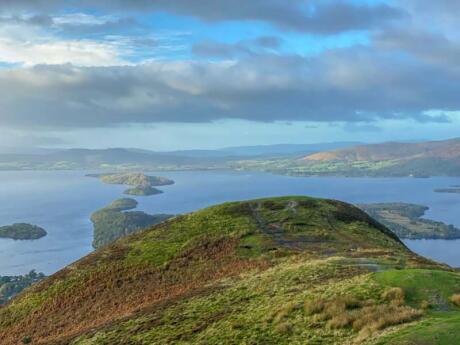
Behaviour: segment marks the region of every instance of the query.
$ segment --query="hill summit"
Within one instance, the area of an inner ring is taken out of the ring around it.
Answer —
[[[410,322],[422,323],[427,318],[426,303],[434,311],[456,311],[457,306],[450,299],[458,290],[460,277],[449,268],[429,261],[410,252],[391,231],[354,206],[339,201],[301,197],[286,197],[227,203],[171,219],[144,231],[128,236],[98,250],[25,291],[0,310],[0,337],[2,345],[37,344],[107,345],[112,344],[288,344],[340,344],[369,341],[372,337],[382,339]],[[394,339],[381,344],[395,344]],[[436,288],[442,282],[442,291]]]

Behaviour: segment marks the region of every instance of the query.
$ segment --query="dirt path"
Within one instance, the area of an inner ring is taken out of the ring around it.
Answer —
[[[316,239],[310,239],[303,237],[299,237],[294,240],[286,239],[285,231],[281,223],[268,223],[264,218],[260,212],[262,205],[261,203],[257,203],[257,205],[252,205],[250,206],[252,213],[253,218],[256,222],[260,230],[265,234],[269,236],[274,240],[277,245],[287,247],[298,251],[302,251],[306,250],[302,244],[314,244],[318,243],[331,242],[331,241]],[[299,204],[295,201],[290,201],[287,205],[285,210],[289,210],[295,214],[297,212],[296,208]]]

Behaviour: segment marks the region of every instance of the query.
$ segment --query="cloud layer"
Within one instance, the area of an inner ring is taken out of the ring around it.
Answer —
[[[28,1],[24,0],[15,1],[11,0],[4,0],[0,5],[0,11],[8,12],[22,10],[46,10],[79,7],[80,8],[95,8],[114,11],[166,11],[180,15],[193,16],[208,21],[248,20],[268,22],[284,29],[307,32],[330,33],[350,30],[374,28],[393,20],[402,18],[406,14],[403,9],[384,4],[379,4],[373,6],[338,0],[334,1],[306,0],[232,0],[199,0],[195,1],[183,0],[114,0],[84,1],[69,0],[65,1],[47,0]]]
[[[419,121],[446,121],[444,116],[429,116],[424,112],[435,109],[451,112],[460,108],[458,75],[447,66],[428,63],[398,62],[383,52],[378,54],[372,48],[334,50],[318,57],[306,58],[291,56],[260,55],[235,61],[207,62],[156,62],[135,66],[110,67],[38,66],[26,69],[0,71],[0,88],[4,91],[0,103],[1,111],[0,124],[13,126],[79,127],[111,126],[124,123],[181,122],[198,122],[229,118],[235,118],[259,121],[290,120],[327,121],[372,121],[380,118],[395,119],[413,118]]]
[[[414,119],[421,122],[444,122],[450,120],[446,113],[460,111],[460,67],[460,34],[448,24],[458,6],[458,1],[423,1],[402,0],[371,5],[355,1],[279,0],[229,1],[225,0],[89,1],[7,1],[0,2],[0,64],[19,64],[19,67],[0,69],[0,109],[0,127],[61,129],[105,127],[131,123],[186,122],[207,122],[222,119],[245,119],[255,121],[278,121],[349,122],[351,126],[383,119]],[[211,26],[221,22],[264,23],[270,27],[267,34],[232,40],[190,40],[187,48],[182,47],[183,41],[174,45],[161,43],[161,34],[149,32],[136,18],[140,12],[153,13],[163,11],[174,15],[191,16]],[[290,35],[308,35],[319,40],[329,36],[338,40],[357,32],[366,36],[368,44],[326,49],[317,54],[301,54],[289,49]],[[160,49],[188,49],[192,55],[179,59],[154,59],[151,52]],[[444,23],[435,31],[422,23],[429,14],[434,22]],[[105,11],[103,15],[84,14],[94,8]]]

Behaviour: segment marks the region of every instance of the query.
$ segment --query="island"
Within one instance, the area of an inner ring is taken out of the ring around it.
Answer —
[[[161,214],[152,215],[139,211],[125,212],[136,208],[138,204],[136,200],[128,198],[123,198],[114,201],[109,205],[95,212],[91,215],[91,219],[94,228],[93,243],[93,247],[97,249],[110,243],[122,237],[149,227],[162,222],[172,217],[171,215]]]
[[[8,301],[19,293],[26,288],[39,281],[45,278],[45,275],[42,273],[38,273],[34,270],[25,275],[17,276],[0,276],[0,305],[7,303]]]
[[[372,217],[393,231],[399,238],[406,239],[460,239],[460,230],[452,225],[448,225],[444,223],[428,219],[422,218],[429,208],[427,206],[405,203],[379,203],[375,204],[364,204],[358,206]]]
[[[124,191],[124,194],[129,195],[143,196],[147,196],[164,193],[162,191],[153,187],[160,186],[170,185],[175,184],[173,180],[164,177],[156,176],[149,176],[142,173],[111,173],[107,174],[89,174],[85,176],[98,178],[101,181],[108,184],[118,184],[131,186],[133,187]]]
[[[124,194],[128,195],[139,196],[147,196],[164,193],[160,190],[149,185],[138,185],[138,186],[131,188],[128,189],[124,191]]]
[[[455,185],[448,188],[439,188],[434,190],[435,192],[440,193],[445,193],[460,194],[460,185]]]
[[[16,223],[16,224],[5,226],[0,227],[0,238],[7,238],[17,240],[33,240],[41,238],[47,235],[47,232],[42,228],[38,226],[30,224],[24,223]]]

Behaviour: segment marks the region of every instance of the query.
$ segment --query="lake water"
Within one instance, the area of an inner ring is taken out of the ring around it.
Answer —
[[[88,172],[76,171],[41,172],[34,171],[0,172],[0,226],[20,222],[33,223],[48,230],[48,236],[34,241],[19,241],[0,239],[0,275],[24,274],[32,269],[50,274],[85,255],[91,251],[92,227],[89,217],[94,211],[121,197],[125,186],[106,185],[96,179],[83,176]],[[333,198],[355,203],[388,202],[409,202],[422,204],[431,207],[426,217],[460,226],[460,194],[435,193],[432,189],[460,184],[460,178],[436,178],[424,179],[402,178],[305,178],[281,176],[261,173],[208,171],[201,172],[162,172],[157,174],[174,179],[176,184],[159,188],[166,193],[147,197],[137,197],[139,209],[151,213],[167,213],[176,214],[188,212],[226,201],[241,200],[263,197],[287,195],[304,195]],[[455,266],[460,266],[460,241],[424,240],[405,241],[409,247],[418,253]]]

